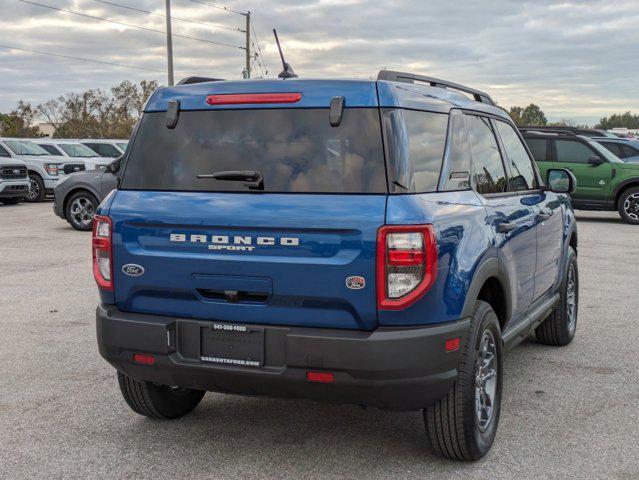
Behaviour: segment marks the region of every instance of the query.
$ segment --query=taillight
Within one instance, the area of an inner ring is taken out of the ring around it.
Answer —
[[[378,229],[377,250],[377,290],[378,308],[384,310],[401,310],[412,304],[425,294],[435,281],[437,270],[437,246],[435,232],[432,225],[408,225],[404,226],[385,226]]]
[[[93,254],[93,269],[94,277],[99,287],[105,290],[113,291],[112,258],[112,223],[110,218],[106,216],[95,215],[93,222],[92,249]]]

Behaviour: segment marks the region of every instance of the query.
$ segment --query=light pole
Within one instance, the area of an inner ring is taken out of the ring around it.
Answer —
[[[168,81],[168,86],[173,86],[174,84],[173,54],[172,38],[171,23],[171,11],[170,0],[166,0],[166,22],[167,44],[167,59]]]

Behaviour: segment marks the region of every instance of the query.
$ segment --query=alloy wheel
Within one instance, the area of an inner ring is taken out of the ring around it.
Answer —
[[[37,200],[40,194],[40,187],[38,182],[33,179],[34,178],[29,177],[30,187],[30,189],[27,195],[27,199],[31,201],[33,201]]]
[[[626,198],[624,204],[624,210],[627,216],[634,221],[639,221],[639,193],[633,193]]]
[[[487,328],[483,333],[481,338],[475,370],[475,400],[476,418],[480,432],[485,433],[489,428],[493,419],[497,392],[497,371],[498,367],[497,356],[497,348],[495,338],[492,332]]]
[[[576,328],[577,312],[576,304],[577,298],[576,299],[577,291],[577,284],[574,265],[571,263],[569,267],[566,289],[566,303],[568,323],[568,330],[570,334],[573,334]]]
[[[86,197],[77,197],[72,203],[70,207],[70,214],[74,222],[78,225],[84,226],[88,226],[92,223],[95,213],[95,209],[92,202]]]

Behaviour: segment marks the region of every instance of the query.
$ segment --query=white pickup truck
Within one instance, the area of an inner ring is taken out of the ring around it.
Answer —
[[[47,194],[51,195],[55,186],[66,175],[87,169],[86,163],[81,160],[52,155],[31,141],[14,138],[0,138],[0,154],[6,159],[10,158],[13,163],[17,160],[23,161],[27,165],[30,187],[25,200],[31,202],[43,201]]]
[[[21,160],[11,158],[9,154],[5,152],[3,147],[0,147],[0,203],[7,205],[12,205],[23,201],[29,192],[29,188],[30,184],[27,173],[27,165]]]

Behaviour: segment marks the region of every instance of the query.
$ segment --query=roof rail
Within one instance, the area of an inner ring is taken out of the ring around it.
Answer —
[[[554,129],[546,127],[547,128],[523,127],[517,127],[522,132],[537,133],[542,134],[549,133],[558,135],[573,136],[578,136],[578,134],[567,130],[558,129]]]
[[[381,80],[411,83],[420,82],[429,84],[431,86],[455,90],[472,95],[475,101],[495,106],[495,103],[489,95],[485,93],[472,88],[444,80],[410,73],[386,70],[382,70],[378,73],[377,80]]]
[[[183,85],[200,83],[216,81],[223,81],[223,79],[212,78],[195,76],[191,76],[183,79],[179,81],[177,85]]]

